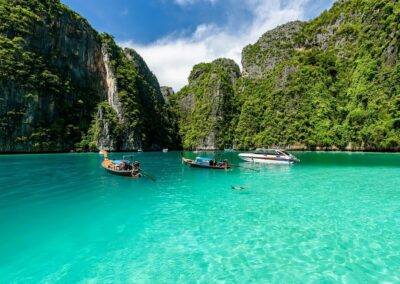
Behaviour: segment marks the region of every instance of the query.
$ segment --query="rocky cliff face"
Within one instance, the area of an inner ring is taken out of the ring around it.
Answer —
[[[240,69],[234,61],[226,59],[219,59],[207,64],[200,64],[195,66],[192,71],[189,78],[189,84],[174,96],[170,97],[170,102],[175,105],[178,110],[180,119],[180,130],[184,147],[194,149],[198,148],[211,150],[220,148],[231,145],[232,141],[232,120],[236,107],[233,87],[240,74]]]
[[[82,18],[56,0],[11,0],[0,4],[0,152],[16,152],[69,151],[77,147],[82,150],[108,149],[126,151],[139,148],[156,148],[172,144],[169,121],[166,117],[167,113],[158,82],[141,57],[133,50],[119,48],[109,35],[100,35]]]
[[[169,97],[175,94],[175,93],[172,87],[162,86],[161,88],[161,92],[163,97],[165,101],[168,101]]]
[[[96,149],[116,151],[128,151],[142,149],[158,150],[164,147],[176,148],[173,131],[173,122],[169,118],[168,106],[165,104],[157,78],[152,73],[140,55],[131,49],[122,49],[116,45],[111,36],[102,35],[103,52],[107,75],[108,105],[103,102],[99,104],[97,114],[92,122],[90,129],[79,146],[84,149]]]
[[[107,44],[102,44],[102,59],[104,63],[105,75],[105,79],[106,83],[105,87],[107,98],[108,103],[115,112],[118,118],[121,120],[123,119],[122,109],[122,105],[118,95],[117,80],[111,62]],[[101,108],[99,108],[100,114],[102,113]]]
[[[80,17],[66,8],[56,1],[10,1],[0,3],[0,62],[0,152],[68,151],[78,141],[82,131],[88,128],[93,110],[97,102],[106,97],[104,90],[106,83],[104,79],[105,70],[102,59],[101,45],[97,37],[97,33]]]
[[[259,78],[267,76],[267,72],[272,70],[280,63],[290,58],[299,46],[295,39],[305,23],[297,21],[295,22],[290,22],[284,25],[278,27],[266,33],[254,44],[246,46],[243,51],[242,55],[243,77]]]

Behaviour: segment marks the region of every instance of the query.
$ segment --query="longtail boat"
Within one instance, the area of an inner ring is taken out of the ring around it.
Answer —
[[[210,158],[198,157],[197,156],[195,160],[188,159],[183,157],[182,158],[183,163],[191,167],[198,168],[208,169],[227,170],[231,168],[231,165],[225,160],[222,162],[218,162],[213,159]]]
[[[108,152],[103,150],[104,160],[101,164],[101,165],[108,173],[120,176],[124,176],[134,178],[138,178],[142,177],[142,175],[139,162],[131,162],[131,161],[127,159],[119,160],[112,160],[108,159]]]

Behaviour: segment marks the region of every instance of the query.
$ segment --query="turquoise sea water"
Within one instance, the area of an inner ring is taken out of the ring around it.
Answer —
[[[349,283],[400,282],[400,154],[296,153],[302,162],[294,166],[256,165],[240,162],[241,166],[252,167],[259,171],[235,168],[232,172],[193,169],[180,164],[180,153],[136,153],[143,169],[157,177],[156,183],[144,178],[137,180],[109,175],[99,165],[102,159],[98,154],[20,155],[0,155],[0,283],[268,283]],[[235,163],[239,163],[236,152],[225,156]],[[247,186],[247,191],[233,191],[230,186]],[[115,158],[120,158],[122,154],[111,154]]]

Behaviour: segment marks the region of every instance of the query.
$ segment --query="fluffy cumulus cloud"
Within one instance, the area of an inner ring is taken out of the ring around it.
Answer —
[[[224,57],[234,59],[239,65],[241,60],[241,52],[244,46],[255,41],[265,32],[281,24],[294,20],[303,19],[305,16],[305,10],[311,0],[242,0],[240,5],[245,9],[251,13],[250,20],[237,28],[237,23],[233,24],[235,19],[222,26],[218,26],[205,24],[198,26],[196,30],[189,36],[178,36],[174,35],[168,36],[148,45],[141,45],[131,41],[119,43],[125,47],[130,47],[135,49],[141,54],[158,78],[161,85],[171,86],[177,91],[187,83],[187,79],[193,66],[198,63],[203,62],[209,62],[217,58]],[[186,2],[187,5],[192,1],[224,1],[222,0],[174,0],[182,5]],[[237,0],[223,0],[226,1],[233,1],[232,4]]]

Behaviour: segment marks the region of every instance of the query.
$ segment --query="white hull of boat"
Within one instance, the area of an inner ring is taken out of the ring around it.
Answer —
[[[294,164],[292,163],[296,162],[291,159],[283,157],[270,156],[266,155],[246,154],[239,154],[239,157],[245,161],[250,162],[262,163],[269,164]]]

